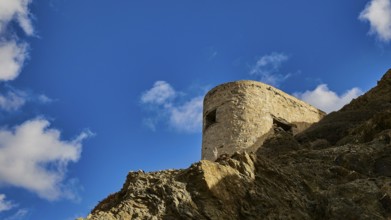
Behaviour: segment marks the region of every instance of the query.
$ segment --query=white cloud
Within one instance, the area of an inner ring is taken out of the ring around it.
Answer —
[[[290,74],[282,74],[278,73],[282,63],[288,60],[288,56],[283,53],[278,53],[274,52],[268,55],[265,55],[258,59],[256,63],[251,69],[249,73],[250,75],[254,75],[255,76],[260,77],[260,81],[261,81],[268,84],[276,86],[281,82],[285,80],[290,77]]]
[[[0,42],[0,81],[6,81],[15,79],[19,74],[23,65],[24,61],[27,56],[27,45],[23,43],[19,43],[19,44],[14,41],[8,41],[4,42]]]
[[[141,97],[142,104],[143,103],[158,104],[162,104],[168,101],[176,96],[176,92],[175,91],[172,87],[171,85],[164,81],[156,81],[151,89],[145,92]]]
[[[76,162],[79,160],[82,148],[82,141],[92,134],[89,132],[83,132],[72,140],[61,140],[60,131],[48,128],[50,124],[46,119],[34,119],[25,122],[13,129],[0,128],[0,183],[17,187],[21,187],[38,194],[42,198],[53,200],[64,198],[72,199],[73,194],[64,182],[65,176],[69,162]]]
[[[32,35],[34,34],[34,30],[30,19],[30,13],[28,9],[29,4],[33,1],[31,0],[1,0],[0,3],[0,34],[6,31],[7,27],[10,22],[11,21],[15,19],[19,24],[23,30],[27,35]]]
[[[175,91],[172,86],[168,83],[163,81],[157,81],[151,89],[143,93],[141,100],[142,104],[147,104],[151,107],[155,115],[152,117],[147,118],[143,120],[144,125],[155,131],[157,123],[162,120],[166,121],[168,125],[178,131],[185,132],[194,132],[201,131],[202,119],[202,113],[203,97],[201,96],[194,97],[187,101],[183,103],[174,99],[182,92]]]
[[[0,212],[6,211],[11,209],[15,207],[15,206],[16,205],[11,202],[6,200],[6,196],[4,194],[0,194]]]
[[[363,93],[359,88],[353,88],[347,91],[343,95],[339,95],[333,91],[329,90],[328,86],[325,84],[319,84],[314,90],[310,91],[307,90],[303,93],[294,93],[293,95],[302,100],[326,112],[327,113],[338,110],[348,103],[353,99],[357,97]]]
[[[170,114],[170,123],[172,126],[178,130],[180,130],[188,132],[194,132],[201,131],[202,119],[203,99],[204,98],[200,96],[194,98],[187,102],[182,105],[176,106],[175,105],[172,107],[168,109]]]
[[[368,21],[370,24],[370,33],[378,36],[380,40],[387,42],[391,40],[391,0],[371,0],[366,6],[364,10],[359,14],[359,19],[363,21]]]
[[[26,35],[30,36],[34,35],[34,30],[31,21],[30,17],[30,13],[28,7],[32,0],[0,0],[0,68],[0,81],[7,81],[15,79],[19,74],[24,62],[27,57],[27,44],[20,41],[17,35],[13,29],[9,28],[10,21],[16,21],[22,29]]]

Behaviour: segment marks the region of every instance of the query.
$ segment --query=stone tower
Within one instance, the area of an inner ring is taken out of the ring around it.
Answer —
[[[237,151],[254,151],[261,146],[265,139],[273,132],[275,126],[295,134],[305,129],[322,118],[325,113],[304,102],[273,87],[263,83],[255,81],[243,80],[223,84],[216,87],[207,93],[204,99],[203,120],[202,159],[215,161],[221,154],[226,154],[230,155]]]

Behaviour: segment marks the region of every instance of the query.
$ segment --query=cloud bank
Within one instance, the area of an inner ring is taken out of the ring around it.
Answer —
[[[0,186],[10,186],[23,188],[37,194],[40,197],[49,200],[55,200],[63,198],[74,200],[78,200],[77,190],[79,186],[76,179],[67,180],[66,175],[69,162],[76,162],[80,159],[83,140],[92,135],[91,132],[82,132],[76,138],[69,140],[61,139],[59,130],[49,128],[49,122],[43,118],[29,120],[12,128],[0,128]],[[36,35],[32,23],[32,16],[29,10],[29,6],[33,0],[0,0],[0,82],[4,88],[0,96],[0,110],[10,112],[19,110],[26,102],[49,103],[54,101],[44,94],[39,95],[14,89],[5,83],[17,79],[28,56],[29,45],[23,38]],[[25,219],[30,212],[26,209],[18,209],[15,213],[3,220],[18,220]],[[5,199],[5,195],[0,193],[0,212],[11,209],[17,205]]]
[[[144,92],[141,97],[141,103],[148,106],[154,112],[154,117],[145,119],[144,123],[153,130],[156,130],[156,125],[160,120],[164,120],[168,125],[178,131],[191,133],[201,131],[202,122],[202,118],[203,96],[194,97],[184,102],[180,102],[174,99],[183,93],[177,91],[168,83],[164,81],[156,81],[152,88]]]
[[[391,40],[391,0],[371,0],[366,6],[364,10],[359,14],[359,19],[363,21],[368,21],[370,25],[370,34],[376,35],[381,41],[388,42]]]
[[[74,192],[64,182],[67,167],[70,162],[76,162],[79,160],[82,148],[82,141],[87,137],[91,136],[91,132],[83,132],[75,138],[71,140],[61,140],[60,134],[59,130],[49,128],[50,123],[44,119],[34,119],[25,122],[12,129],[0,128],[0,183],[23,188],[35,193],[42,198],[49,200],[54,200],[62,198],[66,198],[71,199],[75,198]]]
[[[283,74],[279,73],[280,68],[282,64],[288,60],[289,58],[286,54],[273,52],[273,53],[266,55],[263,56],[258,59],[256,63],[251,69],[249,73],[251,75],[255,75],[253,76],[259,77],[259,80],[267,84],[271,85],[276,86],[283,81],[290,77],[290,74]]]
[[[339,95],[333,91],[330,90],[326,84],[319,84],[314,90],[310,91],[306,91],[302,93],[294,93],[293,95],[302,100],[328,113],[338,110],[348,103],[353,99],[359,96],[364,93],[358,88],[353,88],[347,91],[341,95]]]

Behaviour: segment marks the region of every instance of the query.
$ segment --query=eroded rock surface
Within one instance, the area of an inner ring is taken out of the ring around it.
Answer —
[[[140,172],[130,172],[122,189],[100,202],[86,219],[93,220],[138,219],[281,219],[391,219],[391,71],[387,71],[377,86],[339,111],[330,114],[321,121],[304,132],[294,136],[287,132],[280,130],[255,153],[237,153],[230,157],[221,157],[215,162],[203,160],[183,170],[170,170],[148,173]]]

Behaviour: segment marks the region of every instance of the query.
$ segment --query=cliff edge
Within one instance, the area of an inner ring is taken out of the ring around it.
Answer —
[[[87,217],[87,220],[142,219],[287,219],[391,219],[391,69],[378,81],[378,85],[337,112],[330,113],[318,123],[296,136],[277,128],[274,136],[265,141],[256,153],[237,153],[230,157],[219,157],[216,162],[202,160],[183,170],[170,170],[147,173],[141,171],[129,173],[121,190],[109,196],[97,205]]]

